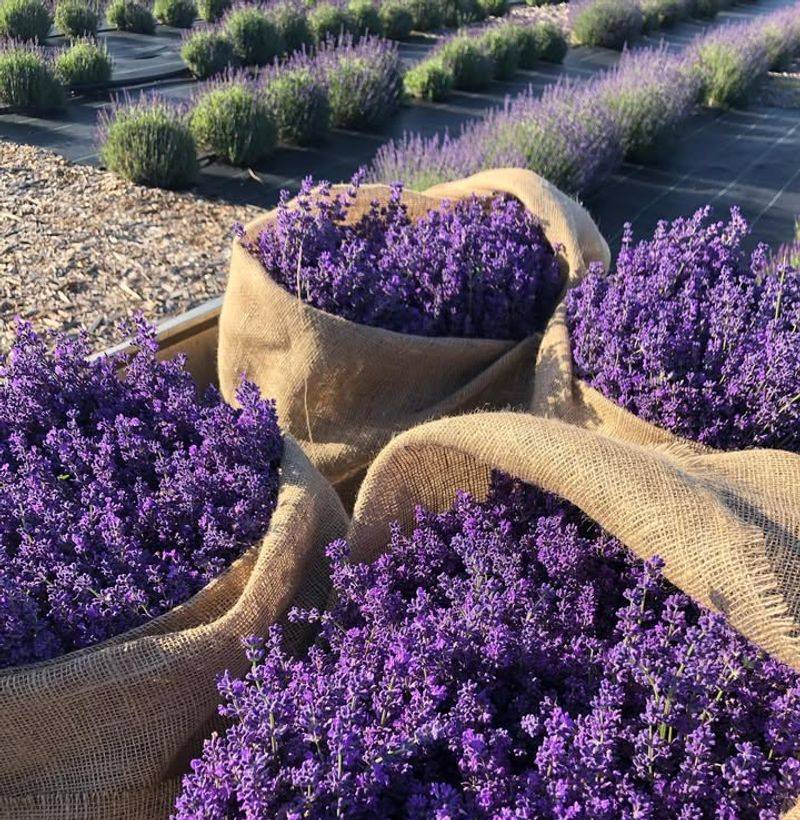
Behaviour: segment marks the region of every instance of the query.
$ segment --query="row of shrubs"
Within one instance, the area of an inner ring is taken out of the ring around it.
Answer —
[[[0,37],[26,42],[43,43],[50,33],[54,25],[57,31],[67,38],[74,39],[96,36],[98,27],[105,16],[110,24],[121,30],[150,34],[155,33],[156,19],[167,24],[172,17],[178,5],[190,3],[194,6],[194,0],[156,0],[154,9],[135,0],[112,0],[107,6],[100,0],[59,0],[53,5],[45,0],[0,0]],[[195,14],[193,10],[192,19],[187,25],[192,24]]]
[[[646,161],[662,151],[673,133],[699,103],[717,107],[738,106],[746,102],[754,86],[771,67],[780,67],[800,52],[800,3],[749,22],[726,25],[696,38],[681,53],[671,54],[663,48],[625,52],[617,67],[589,81],[562,81],[548,87],[540,97],[530,90],[508,101],[503,109],[491,111],[485,118],[465,126],[458,137],[437,134],[428,139],[412,134],[382,147],[373,162],[370,176],[377,181],[404,179],[411,188],[419,189],[494,167],[522,167],[534,170],[560,188],[573,194],[584,194],[599,185],[617,169],[625,157],[635,161]]]
[[[442,43],[429,58],[418,63],[407,72],[404,83],[406,92],[412,98],[438,101],[446,99],[453,89],[472,91],[484,90],[492,79],[509,79],[520,69],[532,68],[537,61],[561,63],[568,48],[565,36],[560,28],[549,20],[527,25],[505,20],[476,36],[467,32],[457,34]]]
[[[0,103],[15,109],[35,111],[52,111],[63,107],[68,89],[99,85],[110,81],[112,72],[112,61],[106,47],[91,40],[76,40],[64,49],[44,48],[27,43],[7,42],[0,48]]]
[[[332,127],[369,131],[397,109],[402,96],[402,66],[396,45],[384,39],[369,36],[357,41],[348,35],[326,42],[312,55],[300,50],[284,63],[272,65],[257,78],[231,71],[198,87],[190,106],[179,106],[155,97],[125,98],[101,115],[100,136],[102,159],[110,170],[137,183],[169,188],[184,188],[195,180],[198,168],[198,152],[211,153],[218,159],[236,166],[250,166],[265,160],[279,145],[311,145],[321,142]]]
[[[191,72],[197,77],[206,78],[234,66],[263,66],[286,54],[304,49],[311,50],[336,37],[349,36],[354,39],[372,34],[379,36],[387,27],[372,0],[352,0],[344,7],[325,2],[309,10],[301,6],[294,0],[283,0],[270,6],[252,3],[240,5],[226,11],[220,10],[219,22],[193,31],[186,35],[181,54]],[[385,5],[386,14],[391,16],[393,8],[398,8],[394,0]]]
[[[322,0],[316,3],[291,0],[275,5],[251,5],[246,12],[231,0],[153,0],[152,6],[138,0],[114,0],[106,7],[104,0],[57,0],[54,6],[46,0],[0,0],[0,37],[40,43],[48,37],[54,23],[58,32],[70,38],[94,37],[105,15],[111,25],[121,30],[153,35],[157,22],[177,28],[191,29],[198,17],[211,25],[229,17],[218,32],[219,36],[229,36],[231,28],[244,25],[261,30],[256,34],[275,49],[290,52],[304,45],[312,45],[344,32],[357,36],[372,34],[399,40],[407,38],[412,30],[425,31],[482,21],[489,16],[501,16],[507,12],[508,0],[348,0]],[[281,37],[284,41],[282,48],[275,43]]]
[[[677,22],[691,17],[708,20],[714,18],[718,12],[733,5],[736,0],[570,0],[568,17],[572,40],[576,44],[619,49],[634,42],[647,32],[672,25]]]

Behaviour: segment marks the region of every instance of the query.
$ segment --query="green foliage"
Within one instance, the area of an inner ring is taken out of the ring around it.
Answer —
[[[231,6],[231,0],[196,0],[198,13],[201,19],[207,22],[212,23],[218,21],[222,16]]]
[[[568,50],[568,45],[565,35],[559,26],[552,21],[547,20],[528,25],[520,25],[514,24],[518,41],[520,68],[533,68],[537,62],[542,61],[554,63],[561,63]]]
[[[645,30],[649,31],[670,26],[678,21],[687,17],[689,9],[686,0],[640,0],[640,6],[643,16],[643,25]]]
[[[248,6],[235,9],[225,17],[224,31],[231,43],[236,59],[244,65],[266,65],[284,52],[284,44],[275,23],[267,11],[256,6]]]
[[[753,73],[751,64],[744,57],[734,44],[718,43],[709,43],[700,48],[696,62],[696,69],[700,74],[702,85],[702,102],[707,106],[725,108],[742,106],[747,103],[752,85],[757,78]]]
[[[148,7],[134,0],[111,0],[107,10],[107,19],[111,25],[122,31],[145,34],[155,34],[156,20]]]
[[[197,143],[200,147],[211,152],[232,165],[247,166],[257,163],[273,152],[276,144],[277,130],[274,117],[265,100],[254,90],[241,83],[235,82],[208,91],[197,101],[190,118],[190,127]]]
[[[128,106],[118,109],[106,128],[102,141],[101,156],[109,170],[135,183],[156,187],[175,189],[185,188],[193,183],[197,177],[198,167],[195,141],[184,119],[167,105],[156,101]]]
[[[59,0],[56,5],[54,18],[56,29],[65,36],[72,38],[91,37],[96,35],[99,17],[95,9],[83,0]]]
[[[524,0],[528,6],[538,7],[550,5],[555,5],[561,2],[563,0]]]
[[[414,24],[414,18],[406,3],[401,0],[386,0],[380,4],[379,12],[384,33],[387,38],[395,40],[404,40],[409,36]]]
[[[493,74],[492,60],[475,38],[467,34],[462,34],[454,37],[443,45],[438,55],[445,69],[452,73],[454,88],[470,91],[483,90],[488,86]]]
[[[433,101],[442,101],[449,97],[453,87],[453,79],[452,72],[445,68],[441,60],[436,58],[432,58],[421,62],[409,69],[404,78],[404,86],[406,94],[412,98]]]
[[[99,85],[107,83],[111,80],[112,72],[112,61],[106,46],[88,40],[76,42],[58,56],[55,62],[55,73],[58,79],[67,86]]]
[[[313,39],[306,13],[300,5],[292,0],[286,0],[270,7],[269,14],[282,40],[287,53],[291,53],[313,43]]]
[[[383,122],[398,107],[402,92],[402,77],[399,71],[389,71],[386,66],[371,64],[369,60],[359,56],[345,56],[329,69],[326,74],[331,112],[331,122],[334,127],[357,130],[370,130]]]
[[[642,13],[638,5],[630,0],[597,0],[581,7],[572,20],[572,35],[576,42],[583,45],[620,49],[638,39],[642,32],[644,22]]]
[[[22,41],[42,42],[49,34],[53,20],[48,4],[42,0],[0,0],[0,38],[7,38]]]
[[[313,39],[317,43],[321,43],[330,38],[339,36],[343,33],[355,33],[352,19],[344,9],[332,3],[322,2],[309,11],[308,22]]]
[[[264,90],[265,99],[276,120],[279,141],[283,143],[295,145],[306,145],[319,143],[324,139],[330,129],[330,107],[327,90],[324,84],[307,68],[297,68],[282,71],[265,83]]]
[[[484,20],[486,16],[486,14],[479,0],[442,0],[441,5],[441,22],[445,27],[453,28]]]
[[[0,53],[0,103],[18,109],[40,112],[61,108],[64,103],[63,89],[54,75],[51,65],[43,55],[21,47],[10,49]]]
[[[507,14],[509,4],[508,0],[478,0],[485,16],[501,17]]]
[[[347,7],[347,12],[353,32],[358,35],[370,34],[382,36],[383,32],[383,24],[378,10],[372,0],[350,0]]]
[[[515,24],[497,26],[488,30],[479,40],[479,44],[491,60],[495,79],[508,80],[512,78],[520,66],[520,54],[519,39]]]
[[[428,32],[439,28],[443,23],[442,9],[440,0],[407,0],[407,6],[412,16],[413,22],[413,29],[422,32]]]
[[[197,8],[195,0],[155,0],[153,7],[153,12],[156,19],[164,25],[179,28],[190,28],[197,17]]]
[[[191,34],[185,41],[181,50],[181,55],[193,75],[201,79],[209,77],[222,71],[236,61],[232,45],[225,34],[213,29],[199,29]]]

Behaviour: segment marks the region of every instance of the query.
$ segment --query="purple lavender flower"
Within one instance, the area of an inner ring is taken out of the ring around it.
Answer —
[[[136,353],[128,360],[124,377],[118,375],[119,358],[88,359],[87,340],[59,338],[52,353],[27,323],[20,323],[12,350],[0,360],[0,667],[9,667],[56,657],[75,649],[90,646],[145,622],[189,599],[264,534],[276,503],[282,443],[273,403],[261,399],[255,386],[244,383],[239,391],[240,411],[225,405],[215,390],[200,398],[181,357],[159,362],[154,329],[137,320]]]
[[[488,201],[472,197],[436,208],[414,223],[402,201],[402,186],[396,183],[385,206],[374,202],[368,212],[354,225],[341,224],[361,184],[361,175],[355,176],[348,194],[333,196],[326,182],[316,189],[310,177],[303,182],[296,206],[288,206],[289,194],[283,191],[275,222],[264,230],[248,248],[259,260],[270,277],[314,307],[358,323],[416,335],[522,339],[543,328],[561,286],[561,275],[554,251],[545,238],[540,224],[518,201],[498,196]]]
[[[691,440],[725,450],[759,446],[800,451],[800,270],[783,263],[776,266],[761,245],[749,261],[740,247],[749,227],[737,209],[732,209],[729,223],[709,221],[710,208],[702,209],[687,219],[659,223],[652,239],[634,244],[631,229],[627,226],[615,270],[607,274],[597,266],[568,296],[567,309],[576,374],[608,398],[643,419]]]
[[[368,130],[379,125],[399,107],[403,88],[403,69],[397,44],[379,37],[367,36],[355,41],[351,35],[344,34],[339,38],[328,40],[319,47],[315,57],[315,63],[325,80],[329,98],[331,122],[334,127],[358,130]]]
[[[700,89],[700,79],[696,72],[687,71],[683,58],[668,51],[664,45],[657,48],[623,52],[616,68],[605,74],[597,84],[594,93],[617,126],[623,149],[627,158],[640,161],[649,159],[662,150],[677,124],[688,118],[694,108]]]
[[[663,579],[658,558],[643,563],[571,505],[513,480],[496,475],[486,502],[461,493],[451,510],[439,516],[419,509],[415,531],[407,538],[394,528],[387,553],[369,565],[348,563],[344,541],[329,546],[337,602],[330,612],[294,613],[296,620],[320,623],[319,639],[304,658],[294,659],[282,650],[280,629],[245,644],[252,668],[242,681],[225,674],[219,684],[228,730],[210,738],[184,781],[176,818],[286,817],[533,818],[695,818],[717,816],[774,818],[800,791],[800,675],[769,657],[729,627],[722,616],[703,610]]]

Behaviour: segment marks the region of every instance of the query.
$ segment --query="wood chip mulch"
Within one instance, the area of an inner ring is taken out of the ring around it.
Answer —
[[[152,320],[183,312],[223,292],[233,222],[250,220],[259,213],[259,209],[206,200],[191,194],[170,192],[133,185],[95,168],[73,164],[49,151],[0,141],[0,351],[7,350],[14,333],[14,316],[31,320],[39,330],[87,331],[96,350],[120,340],[116,324],[138,310]]]

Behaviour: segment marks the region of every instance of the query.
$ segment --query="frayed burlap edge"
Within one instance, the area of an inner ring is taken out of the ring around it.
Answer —
[[[348,519],[333,489],[312,466],[295,441],[286,436],[278,501],[265,539],[187,603],[136,630],[99,645],[49,662],[0,672],[0,747],[4,752],[0,767],[0,811],[3,817],[26,818],[118,817],[123,818],[167,816],[177,781],[214,725],[218,700],[215,679],[225,668],[241,675],[246,665],[240,639],[250,634],[261,634],[282,618],[291,604],[322,605],[329,592],[329,572],[323,551],[328,543],[344,534]]]

